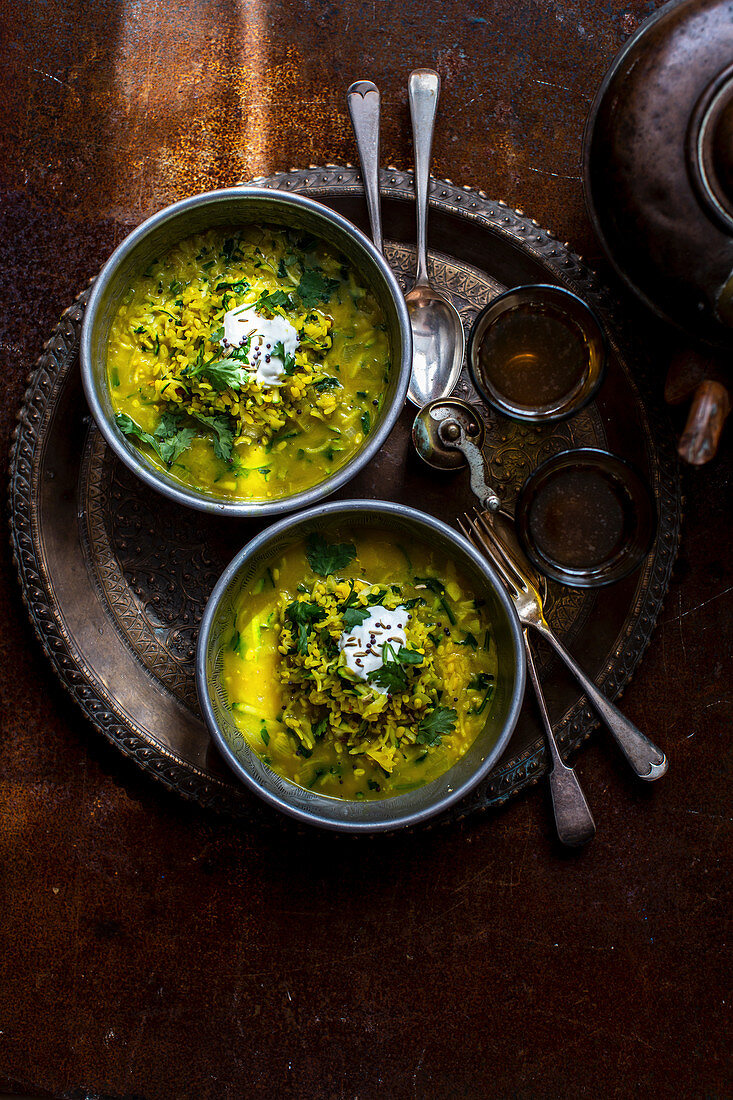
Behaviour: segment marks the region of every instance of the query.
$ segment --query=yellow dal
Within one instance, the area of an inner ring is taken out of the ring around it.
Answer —
[[[197,431],[189,446],[167,467],[147,444],[134,441],[152,462],[182,484],[223,499],[266,501],[290,496],[313,486],[343,466],[360,448],[378,421],[390,368],[390,348],[383,316],[374,298],[345,259],[332,253],[322,242],[302,233],[265,226],[207,232],[184,240],[133,283],[112,324],[108,346],[107,376],[115,414],[126,414],[145,432],[155,434],[166,411],[180,414],[185,405],[160,398],[174,391],[165,380],[182,377],[202,346],[207,358],[227,355],[212,335],[220,328],[225,312],[279,290],[289,293],[292,307],[275,308],[307,338],[296,355],[297,371],[282,387],[267,389],[252,381],[245,392],[206,393],[206,379],[196,382],[194,402],[205,411],[228,417],[236,437],[230,462],[214,454],[214,433],[195,421],[185,421]],[[305,308],[297,292],[304,273],[315,272],[336,285],[329,299]],[[323,378],[335,379],[339,386],[323,389]],[[239,408],[239,419],[229,414]]]
[[[360,751],[353,751],[331,721],[322,737],[307,739],[311,755],[302,755],[303,741],[287,722],[294,714],[308,729],[315,713],[324,714],[323,705],[313,708],[281,682],[284,658],[279,648],[283,605],[300,598],[311,600],[314,585],[333,585],[335,578],[316,577],[309,566],[304,542],[292,547],[242,593],[238,601],[231,635],[224,641],[222,681],[234,720],[250,747],[277,773],[304,788],[342,799],[384,798],[412,790],[440,776],[466,752],[487,722],[493,692],[475,686],[478,676],[495,679],[497,668],[496,650],[486,612],[452,562],[424,544],[411,544],[408,551],[396,545],[392,534],[375,531],[356,537],[357,559],[338,572],[338,579],[360,578],[374,585],[398,585],[400,601],[423,596],[427,606],[411,610],[419,632],[441,637],[438,646],[428,641],[424,651],[432,657],[442,692],[439,705],[456,709],[456,729],[431,748],[417,742],[415,724],[398,739],[397,764],[389,774],[369,754],[370,746],[394,743],[394,724],[387,721],[372,723]],[[414,578],[438,577],[445,587],[444,598],[456,621],[452,624],[438,597]],[[469,637],[477,642],[475,649],[466,642]],[[354,538],[349,532],[341,532],[343,539]]]

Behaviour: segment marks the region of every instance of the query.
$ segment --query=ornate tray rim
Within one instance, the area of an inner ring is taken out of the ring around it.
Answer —
[[[74,354],[88,289],[83,291],[63,314],[30,375],[11,444],[9,473],[10,541],[23,598],[33,630],[56,675],[93,726],[141,768],[175,792],[208,808],[236,816],[254,817],[258,809],[233,786],[181,760],[160,744],[154,747],[121,722],[102,686],[92,685],[69,650],[69,640],[55,614],[53,595],[37,567],[35,547],[40,532],[34,495],[33,462],[55,403],[53,399],[65,382],[68,362]],[[649,643],[667,591],[679,543],[683,504],[678,462],[664,411],[646,390],[642,374],[643,401],[635,378],[627,379],[642,406],[654,439],[656,493],[660,510],[658,535],[648,564],[649,582],[639,602],[639,585],[632,610],[635,624],[616,644],[597,683],[612,698],[619,696],[630,681]],[[449,213],[479,222],[484,228],[503,235],[538,258],[562,282],[590,297],[614,333],[623,338],[626,326],[620,318],[617,303],[584,261],[534,220],[501,201],[493,201],[482,191],[431,177],[430,204]],[[546,751],[541,741],[509,760],[448,814],[435,821],[461,820],[474,812],[503,804],[512,796],[535,784],[545,771]],[[326,164],[253,179],[251,184],[317,194],[337,190],[346,193],[363,194],[360,172],[352,166]],[[583,695],[558,724],[557,735],[566,753],[576,749],[598,724]],[[410,201],[413,196],[412,173],[389,167],[381,172],[382,193]]]

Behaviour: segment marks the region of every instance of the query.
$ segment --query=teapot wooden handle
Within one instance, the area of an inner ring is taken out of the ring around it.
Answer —
[[[683,460],[693,465],[703,465],[713,458],[716,453],[725,420],[732,407],[728,390],[721,382],[709,379],[705,379],[697,386],[684,430],[678,445],[678,452]]]

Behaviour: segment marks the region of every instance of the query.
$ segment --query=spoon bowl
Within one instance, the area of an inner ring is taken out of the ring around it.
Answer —
[[[439,398],[447,397],[454,389],[462,369],[465,346],[465,337],[462,321],[457,311],[444,295],[429,284],[416,285],[405,297],[413,333],[413,367],[407,397],[417,408]]]

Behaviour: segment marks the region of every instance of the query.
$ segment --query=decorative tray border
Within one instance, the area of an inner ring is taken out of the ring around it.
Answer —
[[[179,794],[212,809],[251,819],[264,813],[253,799],[232,782],[185,763],[163,745],[152,744],[117,711],[114,698],[101,684],[71,644],[43,558],[38,502],[45,438],[56,403],[76,358],[82,319],[89,290],[85,290],[62,316],[30,376],[11,447],[9,486],[11,544],[25,605],[34,631],[59,680],[95,728],[142,769]],[[652,487],[660,513],[656,545],[645,563],[624,633],[618,639],[597,682],[610,698],[617,697],[628,683],[648,644],[668,587],[680,537],[682,500],[678,461],[665,411],[652,396],[646,376],[628,380],[646,414],[655,458]],[[563,283],[586,298],[602,316],[615,336],[624,335],[616,304],[582,260],[535,221],[474,189],[456,186],[449,180],[431,180],[430,204],[504,236],[538,258]],[[541,740],[494,771],[476,790],[440,820],[455,820],[502,802],[539,779],[546,767],[545,745]],[[350,166],[328,165],[283,173],[250,181],[260,186],[319,194],[345,193],[363,195],[359,171]],[[583,696],[556,724],[556,733],[565,753],[573,751],[598,723]],[[382,195],[412,201],[412,174],[389,168],[382,172]]]

